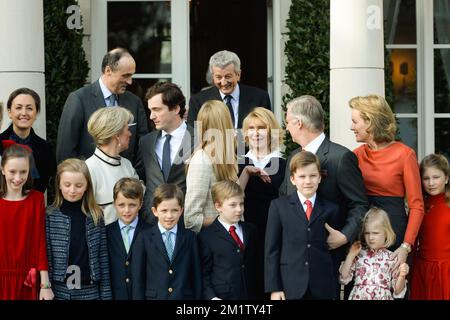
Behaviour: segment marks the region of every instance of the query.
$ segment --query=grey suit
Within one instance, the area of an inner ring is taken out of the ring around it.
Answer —
[[[185,162],[190,157],[195,145],[194,136],[194,129],[188,125],[180,147],[171,168],[167,182],[164,178],[155,150],[157,139],[161,136],[162,130],[154,131],[142,137],[139,143],[138,154],[136,165],[136,169],[141,179],[145,181],[146,187],[142,212],[144,212],[144,218],[150,223],[154,223],[154,216],[150,212],[153,202],[153,193],[158,186],[165,183],[172,183],[178,185],[182,190],[186,194],[186,179]]]
[[[75,157],[89,158],[94,152],[95,148],[95,144],[92,138],[87,131],[87,123],[91,115],[100,108],[106,106],[100,85],[98,80],[93,83],[85,86],[71,93],[67,99],[60,119],[58,131],[56,155],[58,163],[68,158]],[[136,125],[129,128],[132,135],[128,149],[121,154],[127,158],[134,164],[136,160],[136,156],[139,138],[148,133],[148,124],[144,108],[140,99],[130,92],[126,92],[118,96],[118,105],[127,109],[133,114]]]

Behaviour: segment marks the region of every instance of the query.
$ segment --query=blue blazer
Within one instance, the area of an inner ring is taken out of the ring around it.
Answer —
[[[108,244],[109,258],[110,262],[111,282],[113,298],[115,300],[132,300],[131,268],[131,259],[136,237],[141,231],[149,226],[143,219],[139,219],[134,233],[129,252],[127,254],[123,241],[118,221],[117,221],[106,226]]]
[[[229,233],[217,219],[209,226],[201,230],[199,237],[200,250],[202,263],[204,299],[210,299],[217,297],[226,300],[233,300],[256,299],[256,286],[257,240],[256,227],[250,223],[240,222],[243,231],[244,243],[244,252],[241,251]]]
[[[289,195],[273,200],[270,205],[267,225],[265,245],[265,292],[284,291],[286,299],[301,299],[309,288],[312,295],[319,299],[335,299],[337,291],[336,287],[337,281],[334,270],[332,257],[326,242],[328,235],[324,225],[328,223],[332,228],[336,226],[339,213],[339,206],[317,195],[309,222],[296,191]]]
[[[59,208],[48,207],[46,219],[46,234],[50,281],[65,282],[69,255],[71,222],[69,217],[61,212]],[[108,300],[112,299],[109,264],[105,224],[102,219],[96,226],[91,216],[86,217],[86,232],[90,271],[92,281],[99,284],[99,292],[101,300]]]
[[[137,237],[133,250],[132,257],[132,295],[133,299],[158,300],[184,300],[201,299],[201,269],[196,234],[190,230],[186,230],[179,222],[172,262],[168,258],[161,234],[157,223],[148,228],[141,231]]]

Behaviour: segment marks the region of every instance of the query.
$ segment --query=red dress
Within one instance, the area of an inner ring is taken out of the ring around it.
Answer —
[[[424,217],[418,238],[418,248],[413,258],[413,262],[411,274],[411,299],[418,300],[450,300],[450,207],[446,204],[444,193],[434,196],[429,196],[426,201],[426,206],[428,210]]]
[[[0,300],[32,300],[37,299],[38,288],[39,284],[39,270],[48,270],[48,265],[46,249],[45,222],[45,210],[43,193],[32,190],[25,199],[17,201],[11,201],[0,198]],[[34,285],[32,285],[32,279],[29,277],[31,268],[35,268],[37,276]]]

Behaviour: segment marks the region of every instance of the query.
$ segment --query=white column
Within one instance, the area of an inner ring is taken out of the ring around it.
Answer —
[[[331,0],[330,5],[330,139],[341,144],[352,150],[358,146],[350,129],[351,123],[351,110],[348,105],[348,101],[353,97],[371,94],[385,95],[384,75],[384,51],[383,28],[383,0]]]
[[[41,110],[35,123],[34,128],[37,134],[45,139],[46,135],[45,114],[45,79],[44,70],[45,66],[44,53],[43,1],[44,0],[0,0],[0,12],[2,13],[0,21],[0,98],[4,105],[4,113],[1,131],[11,124],[6,112],[6,103],[9,95],[13,90],[23,87],[27,87],[36,91],[39,95],[41,99]]]

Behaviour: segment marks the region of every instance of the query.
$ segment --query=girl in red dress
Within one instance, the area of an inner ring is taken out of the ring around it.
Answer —
[[[420,165],[420,169],[425,200],[426,213],[424,217],[418,237],[417,249],[414,253],[411,277],[411,299],[418,300],[450,300],[450,192],[449,181],[450,169],[448,160],[443,155],[431,154],[423,159]]]
[[[38,298],[42,300],[49,300],[53,298],[53,293],[50,286],[48,275],[48,264],[46,251],[44,195],[40,191],[31,190],[32,183],[30,168],[31,151],[25,146],[15,144],[5,148],[1,159],[0,196],[0,300],[34,300]]]

